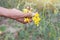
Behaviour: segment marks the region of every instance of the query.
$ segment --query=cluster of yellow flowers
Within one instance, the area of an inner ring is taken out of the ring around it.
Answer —
[[[38,12],[34,13],[34,16],[32,17],[33,22],[35,23],[35,25],[39,26],[39,22],[40,22],[41,18],[39,17],[40,16]],[[32,11],[25,8],[25,9],[23,9],[23,11],[24,13],[29,13],[29,12],[33,13]],[[29,23],[30,22],[30,19],[29,18],[24,18],[24,21]],[[33,15],[33,14],[32,14]]]
[[[24,22],[28,22],[29,24],[30,20],[29,18],[28,18],[24,18]]]
[[[39,25],[39,23],[41,19],[39,16],[38,12],[36,12],[34,16],[32,18],[34,22],[38,27]]]

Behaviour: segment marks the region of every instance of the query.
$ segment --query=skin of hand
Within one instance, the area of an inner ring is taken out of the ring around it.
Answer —
[[[19,10],[14,8],[15,9],[8,9],[0,7],[0,16],[2,16],[10,18],[15,20],[24,24],[28,23],[29,22],[24,22],[24,18],[26,17],[30,18],[30,23],[32,20],[32,18],[31,13],[24,14],[23,12]]]

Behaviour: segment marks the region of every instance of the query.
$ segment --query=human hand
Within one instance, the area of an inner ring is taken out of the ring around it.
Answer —
[[[11,18],[20,22],[25,24],[29,22],[24,22],[24,18],[28,18],[26,17],[30,18],[30,23],[32,21],[32,17],[31,13],[24,14],[24,13],[17,9],[9,9],[9,10],[5,15],[5,17]]]

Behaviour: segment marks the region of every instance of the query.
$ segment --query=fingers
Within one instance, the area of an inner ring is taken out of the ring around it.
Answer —
[[[28,18],[32,17],[32,14],[30,13],[25,13],[27,14],[23,13],[18,14],[21,16],[19,17],[30,17]]]

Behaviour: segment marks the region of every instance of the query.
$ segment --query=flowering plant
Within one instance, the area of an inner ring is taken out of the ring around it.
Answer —
[[[38,12],[35,13],[34,14],[28,6],[27,8],[23,9],[23,12],[26,13],[32,13],[33,16],[32,19],[34,23],[34,24],[38,26],[41,19],[39,16],[40,16]],[[24,21],[29,23],[30,21],[30,19],[28,18],[24,18]]]

